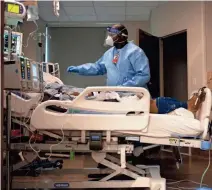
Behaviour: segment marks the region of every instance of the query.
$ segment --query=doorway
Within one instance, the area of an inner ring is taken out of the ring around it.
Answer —
[[[187,71],[188,73],[187,66],[187,32],[185,31],[180,32],[163,37],[157,37],[150,34],[140,29],[139,30],[139,47],[143,49],[149,60],[150,69],[151,75],[151,79],[148,86],[150,93],[153,98],[161,96],[171,97],[183,101],[187,100],[188,96],[188,76]]]
[[[149,60],[149,62],[151,78],[150,82],[148,84],[148,88],[152,97],[155,98],[160,96],[160,50],[159,45],[160,39],[140,29],[139,32],[139,46],[145,53]]]
[[[179,33],[166,37],[163,38],[163,70],[164,92],[164,96],[171,97],[175,98],[182,101],[186,101],[188,97],[188,81],[187,56],[187,31]]]

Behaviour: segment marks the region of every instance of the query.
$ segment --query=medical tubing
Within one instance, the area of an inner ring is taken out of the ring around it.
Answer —
[[[209,159],[207,168],[205,170],[202,175],[200,185],[200,189],[202,186],[202,184],[205,176],[207,172],[210,167],[211,161],[211,157],[210,153],[211,155],[210,148],[208,152],[209,152]]]
[[[22,44],[24,48],[28,47],[28,44],[30,43],[28,43],[31,36],[35,41],[37,39],[33,36],[39,29],[39,28],[35,20],[34,22],[36,26],[36,29],[28,35],[28,36],[27,40],[26,45]]]

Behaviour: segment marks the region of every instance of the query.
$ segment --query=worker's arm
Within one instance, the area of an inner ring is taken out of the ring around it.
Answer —
[[[129,79],[122,84],[122,86],[139,87],[143,87],[149,82],[150,78],[150,72],[149,63],[148,59],[143,51],[142,52],[138,52],[136,57],[131,57],[131,60],[130,60],[134,70],[136,72],[135,76],[130,79]]]
[[[104,55],[103,57],[99,59],[96,63],[87,63],[82,65],[76,66],[71,66],[66,70],[69,72],[78,73],[79,75],[90,76],[102,75],[106,74],[107,71],[105,65],[103,61],[103,60]]]

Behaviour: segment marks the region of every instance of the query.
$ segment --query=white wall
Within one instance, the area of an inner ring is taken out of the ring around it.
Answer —
[[[189,94],[194,90],[205,85],[206,79],[205,56],[204,19],[204,2],[191,2],[168,2],[159,6],[159,7],[153,10],[151,15],[150,24],[151,32],[152,34],[160,37],[183,30],[187,29],[187,43],[188,65],[188,92]]]
[[[212,71],[212,52],[211,54],[212,48],[212,2],[205,2],[205,27],[206,43],[206,65],[207,71]]]
[[[29,34],[36,30],[37,27],[36,26],[34,22],[25,21],[22,25],[21,27],[21,31],[23,34],[23,50],[24,56],[25,56],[31,59],[36,61],[40,61],[40,56],[41,58],[40,52],[38,46],[38,41],[33,39],[32,37],[29,37]],[[39,28],[38,32],[45,33],[45,22],[41,19],[37,21],[38,28]],[[43,50],[45,53],[45,38],[43,38]]]

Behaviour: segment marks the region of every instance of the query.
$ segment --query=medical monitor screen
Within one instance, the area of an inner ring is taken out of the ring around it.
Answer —
[[[37,69],[37,65],[36,64],[32,64],[32,69],[33,81],[38,81],[39,78]]]
[[[19,55],[21,55],[22,51],[21,53],[22,50],[21,48],[22,46],[22,34],[17,32],[12,32],[11,41],[11,53]],[[9,35],[7,30],[5,30],[4,33],[4,52],[7,53],[8,53],[9,43]]]
[[[20,9],[19,5],[13,4],[8,4],[7,9],[8,12],[13,13],[19,14],[20,10]]]
[[[53,65],[49,65],[48,67],[49,69],[49,73],[52,74],[53,72]]]
[[[8,34],[5,30],[4,35],[4,52],[8,52]]]

